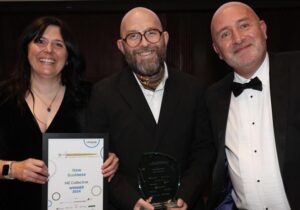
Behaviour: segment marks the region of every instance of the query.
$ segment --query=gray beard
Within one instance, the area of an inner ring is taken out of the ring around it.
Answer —
[[[163,66],[164,65],[164,61],[157,60],[156,62],[141,61],[140,63],[136,63],[132,66],[131,66],[135,73],[145,76],[152,76],[158,73]]]
[[[128,64],[134,72],[140,75],[145,76],[152,76],[158,73],[159,73],[160,69],[164,68],[164,57],[159,57],[154,60],[148,61],[150,60],[142,60],[142,61],[138,63],[130,57],[126,56],[126,60]]]
[[[161,46],[161,48],[155,47],[156,49],[157,54],[151,59],[142,60],[138,63],[134,56],[129,53],[130,52],[125,53],[125,58],[128,64],[134,72],[140,75],[145,76],[152,76],[159,73],[160,70],[164,68],[164,64],[166,56],[166,48],[165,46]],[[136,52],[138,51],[134,52],[132,53],[138,53]]]

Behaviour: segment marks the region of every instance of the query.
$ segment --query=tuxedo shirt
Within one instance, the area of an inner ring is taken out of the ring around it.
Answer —
[[[249,82],[253,78],[258,77],[262,83],[262,91],[251,89],[245,89],[238,97],[231,96],[226,132],[225,147],[227,159],[229,163],[228,170],[234,189],[232,193],[233,198],[237,207],[241,209],[257,210],[261,209],[284,210],[290,209],[284,189],[279,167],[276,149],[273,124],[271,101],[270,96],[269,73],[269,59],[267,54],[265,60],[255,73],[250,79],[245,79],[234,72],[234,81],[241,83]]]
[[[275,139],[276,151],[282,179],[287,198],[291,209],[300,209],[300,201],[298,192],[300,188],[300,171],[299,169],[300,161],[300,85],[299,81],[300,75],[300,51],[295,52],[273,53],[269,53],[269,73],[270,95],[272,111],[272,117]],[[217,156],[212,176],[212,185],[208,201],[208,209],[211,210],[216,208],[224,199],[227,185],[224,179],[226,172],[224,163],[226,159],[225,146],[225,140],[227,125],[231,97],[233,97],[231,89],[234,76],[232,72],[210,87],[207,92],[206,97],[206,102],[213,131],[213,139],[217,152]]]

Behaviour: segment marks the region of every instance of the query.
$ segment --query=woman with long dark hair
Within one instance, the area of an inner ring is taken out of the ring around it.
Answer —
[[[60,19],[53,17],[43,17],[38,19],[26,28],[21,37],[18,50],[19,56],[14,71],[8,79],[0,84],[1,95],[0,100],[0,210],[7,210],[19,209],[41,210],[41,186],[48,181],[48,168],[42,160],[42,134],[46,132],[65,133],[73,133],[80,132],[80,114],[88,103],[91,85],[83,81],[84,65],[83,59],[79,52],[78,47],[67,25]],[[102,168],[103,175],[111,179],[118,166],[118,159],[115,155],[110,153]]]

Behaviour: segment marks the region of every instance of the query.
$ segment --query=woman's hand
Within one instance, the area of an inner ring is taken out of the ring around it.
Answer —
[[[12,177],[25,182],[31,182],[41,184],[45,184],[48,180],[49,172],[48,174],[48,169],[45,163],[41,160],[29,158],[23,161],[17,161],[12,164],[12,168],[11,175]]]
[[[107,158],[102,167],[102,173],[104,177],[108,177],[108,182],[112,181],[111,180],[114,176],[119,166],[119,158],[113,153],[109,153]]]

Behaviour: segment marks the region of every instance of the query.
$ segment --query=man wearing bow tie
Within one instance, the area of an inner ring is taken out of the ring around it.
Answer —
[[[214,135],[214,140],[218,153],[213,173],[213,182],[212,191],[208,201],[209,209],[281,210],[300,209],[300,200],[297,192],[300,188],[300,173],[298,169],[300,165],[300,85],[299,81],[300,75],[300,53],[296,52],[276,54],[267,53],[267,26],[248,5],[238,2],[224,3],[214,14],[211,23],[211,32],[213,43],[213,47],[219,58],[225,61],[234,71],[207,90],[207,104]],[[232,188],[227,188],[226,174],[229,174]]]

